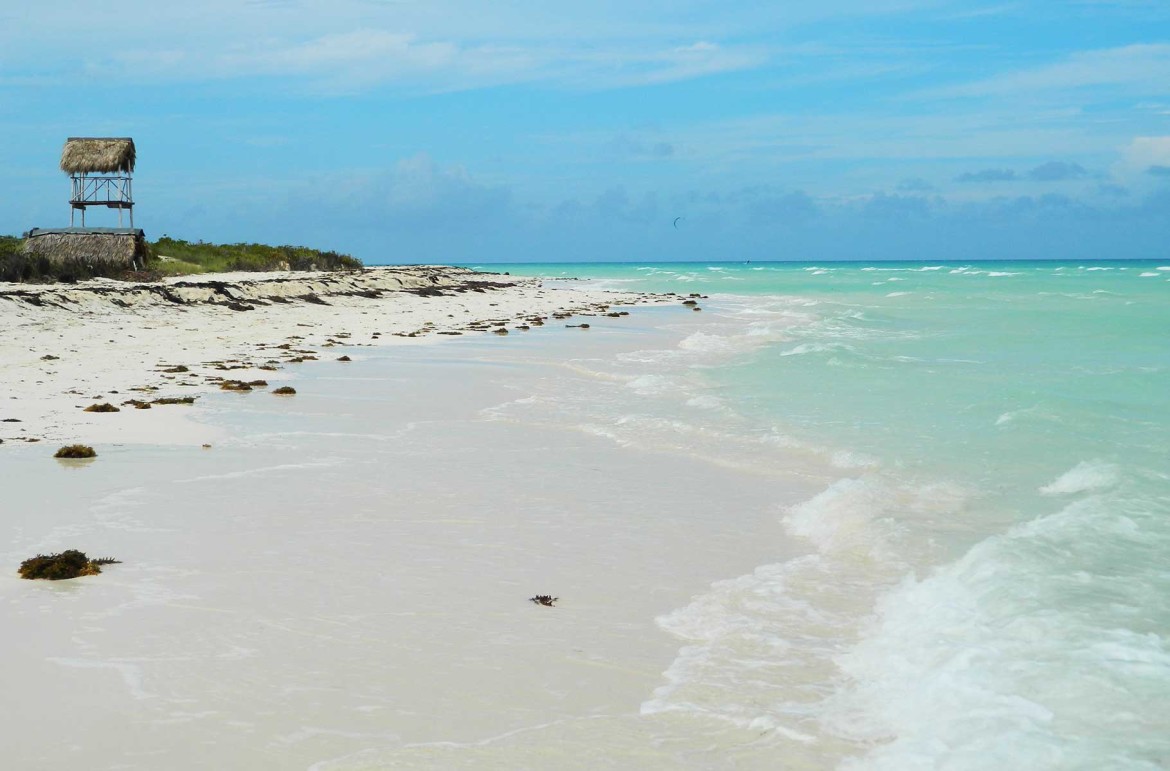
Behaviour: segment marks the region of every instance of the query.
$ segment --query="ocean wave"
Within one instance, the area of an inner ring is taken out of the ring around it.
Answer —
[[[1047,495],[1064,495],[1100,491],[1117,485],[1119,481],[1119,470],[1115,465],[1099,460],[1093,460],[1080,463],[1049,484],[1040,488],[1041,493]]]
[[[683,391],[684,387],[670,377],[661,375],[647,374],[634,378],[626,383],[626,387],[642,395],[659,395]]]
[[[760,566],[749,574],[717,582],[687,605],[657,619],[659,626],[685,643],[664,674],[664,682],[640,708],[643,715],[679,712],[712,718],[763,734],[765,742],[818,742],[824,760],[857,752],[853,745],[826,746],[822,720],[838,676],[836,659],[857,645],[861,624],[881,592],[895,585],[909,568],[903,557],[916,552],[903,543],[903,528],[891,518],[895,512],[910,511],[912,516],[930,519],[956,512],[968,496],[959,488],[941,484],[913,485],[879,474],[838,480],[811,499],[785,509],[784,528],[813,545],[816,552],[782,562]]]
[[[802,343],[791,348],[780,352],[780,356],[787,356],[802,355],[816,353],[836,353],[844,351],[853,351],[851,347],[842,343],[836,343],[827,342],[823,343]]]
[[[710,410],[727,409],[724,400],[712,395],[705,394],[696,396],[687,400],[686,404],[693,407]]]
[[[849,684],[832,698],[823,722],[828,733],[877,746],[862,758],[842,764],[845,769],[960,768],[1154,768],[1170,751],[1170,656],[1149,600],[1170,590],[1161,559],[1154,556],[1169,545],[1165,502],[1094,496],[981,541],[958,560],[921,579],[909,576],[878,601],[874,617],[857,646],[836,659]]]

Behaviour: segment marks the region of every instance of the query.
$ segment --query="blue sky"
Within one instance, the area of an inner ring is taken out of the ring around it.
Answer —
[[[151,237],[303,244],[348,251],[370,262],[740,259],[1170,258],[1170,1],[1106,0],[949,2],[945,0],[820,0],[816,2],[601,0],[579,4],[450,0],[210,0],[188,3],[0,0],[0,234],[68,223],[67,181],[55,166],[65,136],[133,136],[137,142],[136,219]]]

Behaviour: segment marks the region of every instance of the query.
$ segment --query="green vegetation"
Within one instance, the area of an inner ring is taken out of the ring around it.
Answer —
[[[23,241],[19,238],[11,236],[0,236],[0,260],[7,258],[20,252]]]
[[[67,459],[88,458],[96,457],[97,453],[92,447],[79,444],[75,444],[62,447],[55,453],[54,457]]]
[[[59,554],[41,555],[22,561],[18,572],[23,579],[61,580],[74,578],[80,576],[101,574],[100,565],[115,564],[120,562],[113,558],[88,559],[85,553],[75,550],[67,550]]]
[[[152,262],[151,267],[167,275],[215,272],[241,271],[306,270],[352,270],[362,268],[361,260],[333,251],[324,251],[298,246],[271,246],[260,244],[237,244],[221,245],[163,237],[149,245],[158,262]]]
[[[41,283],[57,281],[74,281],[97,277],[106,277],[132,281],[150,281],[169,276],[235,271],[314,270],[357,270],[363,267],[361,261],[349,255],[298,246],[272,246],[260,244],[216,244],[188,241],[166,237],[146,244],[146,271],[131,271],[118,260],[89,260],[73,256],[51,260],[43,254],[31,255],[23,253],[23,239],[12,236],[0,236],[0,281]]]

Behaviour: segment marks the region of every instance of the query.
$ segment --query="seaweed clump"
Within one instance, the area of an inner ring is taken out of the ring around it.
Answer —
[[[273,390],[272,393],[278,395],[294,395],[297,393],[295,389],[289,386],[283,386]]]
[[[97,453],[92,447],[79,444],[75,444],[62,447],[55,453],[54,457],[67,459],[90,458],[96,457]]]
[[[187,405],[194,404],[196,397],[164,397],[155,399],[150,402],[151,404],[168,405],[182,404]]]
[[[119,563],[119,560],[109,557],[90,560],[85,553],[77,550],[67,550],[58,554],[41,555],[22,561],[19,570],[20,576],[25,579],[62,580],[83,576],[101,574],[100,565]]]
[[[252,390],[257,387],[265,387],[269,384],[264,380],[243,381],[239,380],[225,380],[219,385],[222,390],[246,392]]]
[[[109,403],[102,403],[100,404],[93,404],[85,408],[83,411],[91,413],[103,413],[120,412],[119,408]]]
[[[529,601],[547,607],[553,607],[555,602],[560,598],[549,595],[537,595],[528,599]]]

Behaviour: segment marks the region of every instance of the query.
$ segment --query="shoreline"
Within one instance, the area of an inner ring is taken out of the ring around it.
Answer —
[[[262,391],[295,383],[297,365],[347,356],[360,358],[363,347],[432,341],[441,336],[518,333],[546,323],[563,323],[571,316],[594,316],[613,312],[610,306],[667,303],[669,296],[547,286],[540,280],[441,266],[373,267],[353,272],[303,272],[206,274],[147,284],[98,279],[72,284],[0,285],[0,315],[9,333],[0,343],[0,387],[10,398],[0,401],[0,440],[4,443],[51,441],[99,443],[181,444],[209,442],[222,436],[216,429],[186,418],[192,414],[184,405],[152,405],[152,409],[136,409],[130,401],[195,398],[220,390],[224,381],[265,382]],[[120,408],[120,414],[85,413],[83,408],[105,402]]]

